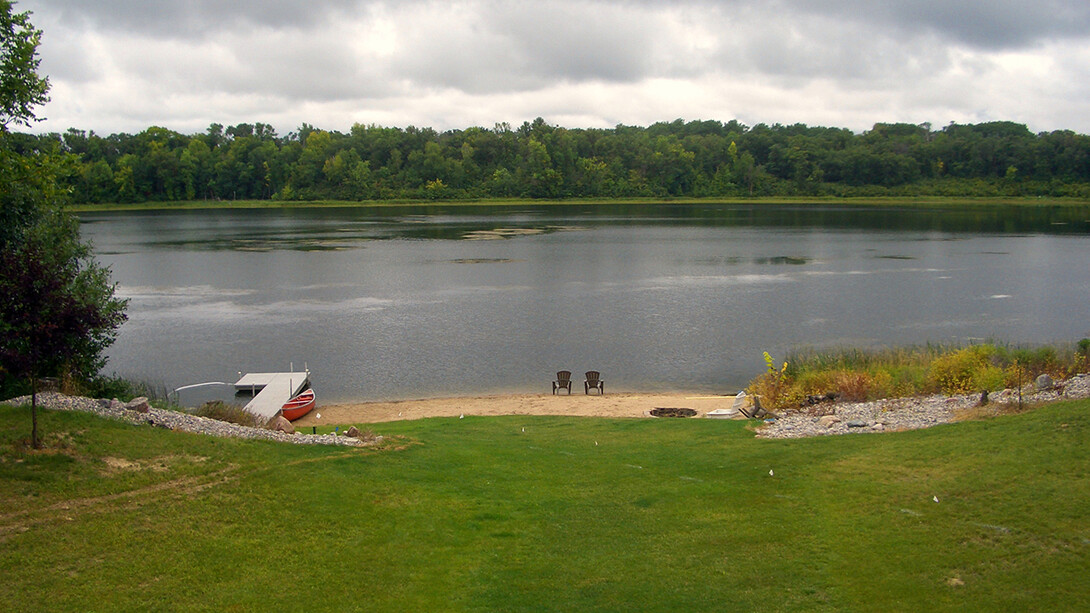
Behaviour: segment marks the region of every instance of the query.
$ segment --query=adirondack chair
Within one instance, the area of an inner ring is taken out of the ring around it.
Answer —
[[[600,379],[600,373],[597,371],[586,371],[585,394],[589,394],[589,390],[593,388],[598,390],[599,394],[604,394],[604,381]]]
[[[556,380],[552,384],[552,393],[556,395],[559,389],[566,389],[569,396],[571,393],[571,372],[565,370],[563,371],[558,371]]]

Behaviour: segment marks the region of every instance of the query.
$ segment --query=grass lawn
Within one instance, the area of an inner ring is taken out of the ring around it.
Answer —
[[[967,611],[1090,610],[1090,401],[1054,405],[1029,413],[909,432],[785,441],[755,439],[745,423],[710,420],[623,420],[529,417],[439,419],[383,424],[374,429],[387,440],[379,449],[352,450],[221,439],[126,425],[86,415],[44,411],[40,423],[50,450],[30,453],[18,442],[29,436],[29,414],[25,408],[0,407],[0,602],[4,610],[427,611]]]

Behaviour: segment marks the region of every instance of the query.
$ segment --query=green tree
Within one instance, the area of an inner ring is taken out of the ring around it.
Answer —
[[[546,146],[531,136],[527,146],[527,152],[524,168],[528,195],[533,198],[557,198],[563,181],[561,174],[554,169],[551,158],[547,151]]]
[[[36,118],[33,108],[48,101],[48,79],[38,75],[40,60],[37,54],[42,32],[34,28],[29,19],[29,12],[14,13],[11,1],[0,0],[0,124],[5,130],[10,123],[28,125]]]
[[[119,202],[135,202],[138,198],[135,176],[134,166],[139,162],[134,154],[126,154],[119,161],[113,177]]]
[[[81,193],[80,195],[81,201],[96,203],[112,202],[116,200],[116,186],[114,179],[113,171],[105,160],[99,160],[92,163],[86,163],[81,167],[79,185]]]
[[[195,138],[189,142],[185,150],[181,153],[179,160],[180,176],[186,200],[192,200],[198,198],[207,198],[209,194],[209,188],[212,181],[212,153],[205,141]]]
[[[36,449],[42,446],[38,435],[36,407],[39,378],[48,375],[64,375],[84,379],[94,376],[105,362],[102,353],[116,338],[116,330],[125,319],[125,302],[114,297],[115,286],[110,282],[108,270],[96,264],[87,245],[78,241],[78,221],[72,216],[55,209],[44,214],[42,219],[19,240],[0,247],[0,365],[5,375],[26,378],[31,390],[32,446]]]
[[[114,297],[115,286],[110,283],[109,270],[96,264],[89,246],[80,241],[78,221],[62,208],[67,193],[58,180],[76,172],[75,157],[59,151],[37,150],[24,153],[14,149],[8,123],[28,124],[35,118],[33,106],[46,100],[47,80],[38,77],[36,49],[41,34],[30,25],[27,13],[13,14],[11,2],[0,0],[0,112],[4,115],[0,130],[0,291],[0,375],[6,388],[13,388],[11,379],[27,381],[31,392],[32,446],[40,448],[37,424],[37,382],[41,376],[69,374],[78,377],[92,377],[103,364],[102,352],[113,342],[118,327],[124,320],[126,302]]]
[[[667,193],[671,195],[682,195],[687,193],[695,178],[695,171],[694,167],[695,153],[685,150],[684,146],[673,137],[659,136],[654,140],[654,152],[650,158],[649,169],[649,176]]]

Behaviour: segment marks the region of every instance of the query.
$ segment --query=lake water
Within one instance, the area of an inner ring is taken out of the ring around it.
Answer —
[[[84,237],[93,240],[99,260],[112,268],[119,295],[130,299],[129,316],[109,354],[108,372],[171,388],[206,381],[233,382],[238,373],[310,368],[321,402],[549,391],[556,370],[572,370],[578,386],[584,370],[600,370],[608,392],[680,390],[733,393],[764,369],[762,351],[780,359],[790,349],[844,345],[874,347],[1001,340],[1014,343],[1071,342],[1090,334],[1090,211],[988,208],[968,212],[817,205],[793,206],[703,205],[485,206],[218,210],[89,214],[82,216]]]

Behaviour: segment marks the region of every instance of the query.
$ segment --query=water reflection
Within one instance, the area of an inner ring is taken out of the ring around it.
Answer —
[[[499,240],[544,233],[581,231],[604,226],[680,226],[745,228],[895,230],[933,233],[913,240],[958,240],[957,233],[1033,233],[1084,235],[1090,232],[1090,207],[1022,206],[986,206],[955,208],[915,208],[874,206],[784,205],[609,205],[554,205],[514,209],[504,206],[464,205],[406,207],[402,206],[345,208],[168,211],[89,214],[84,216],[85,224],[105,223],[121,215],[147,228],[144,245],[170,249],[268,251],[288,249],[306,251],[340,250],[360,247],[368,241],[405,239],[426,240]]]
[[[558,369],[601,371],[618,389],[677,389],[732,392],[763,368],[762,351],[780,356],[793,347],[837,344],[898,345],[992,337],[1018,342],[1067,341],[1090,335],[1086,288],[1090,286],[1087,210],[986,207],[958,210],[882,207],[734,205],[708,203],[699,205],[561,205],[517,207],[452,206],[189,211],[87,215],[83,229],[131,302],[130,317],[110,355],[109,370],[172,387],[204,380],[224,380],[239,370],[279,370],[308,361],[325,401],[540,390]]]

